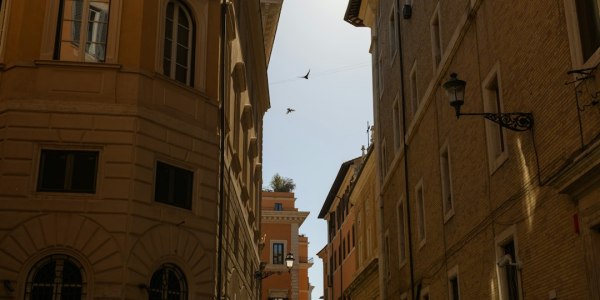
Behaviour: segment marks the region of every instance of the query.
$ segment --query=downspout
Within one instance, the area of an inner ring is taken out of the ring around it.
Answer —
[[[410,193],[409,178],[408,151],[409,149],[406,138],[406,128],[407,124],[406,107],[406,99],[404,86],[404,67],[402,45],[402,32],[401,21],[402,16],[400,12],[400,0],[396,0],[397,14],[398,38],[400,73],[402,107],[403,122],[402,133],[404,140],[403,144],[404,150],[404,168],[406,203],[408,235],[409,259],[411,299],[415,299],[414,284],[414,263],[412,247],[412,230],[411,226]]]
[[[217,280],[216,284],[217,292],[216,300],[220,300],[223,299],[223,292],[222,288],[223,282],[223,274],[222,265],[223,255],[224,217],[225,201],[224,197],[225,161],[225,91],[225,77],[226,43],[226,30],[227,0],[222,0],[221,6],[220,43],[220,60],[219,64],[220,72],[220,81],[219,86],[220,94],[219,98],[220,102],[219,108],[220,118],[220,126],[219,130],[220,140],[219,176],[218,215],[217,265],[216,269],[217,273]]]

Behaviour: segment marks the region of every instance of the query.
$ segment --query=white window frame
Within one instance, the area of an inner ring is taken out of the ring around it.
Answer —
[[[438,68],[441,62],[443,54],[443,47],[441,29],[442,28],[440,10],[440,3],[438,2],[430,20],[431,43],[432,57],[432,63],[434,74]]]
[[[508,159],[507,129],[503,128],[498,124],[486,119],[485,120],[486,140],[488,155],[488,161],[490,173],[491,175]],[[502,113],[504,109],[503,101],[501,75],[498,62],[488,74],[482,82],[483,104],[485,112],[498,113]],[[497,96],[492,94],[493,89],[489,88],[496,84]],[[499,145],[503,145],[503,150],[498,151]]]
[[[426,241],[426,221],[425,217],[426,215],[425,210],[426,212],[425,203],[425,192],[423,182],[421,178],[415,187],[415,200],[418,219],[417,217],[417,235],[419,243],[419,249],[425,245]]]
[[[407,220],[406,215],[406,210],[405,201],[402,196],[398,202],[396,209],[398,232],[398,248],[399,266],[400,270],[407,262],[406,239],[406,227],[407,229],[406,220]]]
[[[523,297],[521,289],[522,285],[520,267],[519,268],[520,263],[518,249],[519,249],[516,234],[516,226],[512,225],[496,236],[495,241],[496,272],[497,276],[498,283],[499,299],[504,300],[508,299],[507,291],[508,287],[505,280],[506,276],[506,267],[503,267],[499,264],[504,257],[503,248],[508,242],[512,241],[514,245],[515,251],[515,261],[511,263],[516,264],[518,269],[517,274],[517,284],[518,298],[523,300]]]
[[[456,265],[447,272],[448,284],[448,299],[450,300],[460,300],[460,287],[459,270],[458,265]],[[454,299],[452,296],[452,291],[453,291],[451,283],[452,279],[456,279],[457,282],[458,294],[459,295],[458,299]]]
[[[440,150],[440,174],[441,178],[442,198],[443,207],[444,215],[444,224],[454,215],[454,200],[452,184],[452,178],[451,157],[449,147],[449,143],[446,141],[443,145]]]
[[[570,47],[570,51],[573,68],[577,69],[593,67],[600,63],[600,48],[597,49],[588,59],[584,61],[580,35],[578,16],[576,8],[576,0],[567,0],[563,1],[565,6],[565,14]],[[600,7],[600,1],[596,0],[599,4]]]
[[[420,103],[420,101],[418,92],[417,69],[417,61],[415,60],[412,67],[411,68],[409,79],[410,93],[410,100],[411,112],[412,116],[415,116],[418,110]]]

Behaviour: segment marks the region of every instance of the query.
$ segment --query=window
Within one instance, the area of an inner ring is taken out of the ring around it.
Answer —
[[[485,120],[487,143],[489,164],[491,172],[495,171],[507,158],[505,130],[499,125],[489,120]],[[485,112],[494,113],[500,113],[503,111],[502,106],[501,89],[499,77],[498,66],[496,66],[483,82],[483,92],[484,108]]]
[[[437,70],[441,60],[442,52],[441,28],[440,27],[440,15],[439,2],[433,14],[430,24],[432,51],[433,64],[434,70]]]
[[[417,85],[417,65],[416,61],[415,61],[411,70],[409,79],[410,81],[410,99],[411,111],[413,116],[415,115],[418,109],[419,105],[419,99]]]
[[[275,203],[274,206],[274,210],[277,211],[281,211],[283,210],[283,206],[282,203]]]
[[[163,71],[165,75],[184,84],[192,86],[193,84],[194,49],[195,35],[195,26],[189,9],[180,1],[169,1],[166,10],[166,17],[164,38],[163,59]]]
[[[148,289],[148,300],[183,300],[187,299],[187,282],[183,273],[178,267],[172,264],[165,264],[153,274]]]
[[[385,237],[384,252],[385,250],[385,275],[387,279],[390,279],[391,271],[391,257],[389,241],[389,236],[388,232],[386,232]]]
[[[458,273],[458,269],[459,268],[455,267],[453,269],[448,272],[448,280],[449,296],[449,300],[459,300],[460,298],[459,282]]]
[[[284,244],[282,243],[273,243],[272,246],[272,263],[275,264],[284,264]]]
[[[404,204],[404,199],[400,199],[397,208],[398,232],[399,254],[399,260],[401,266],[406,262],[406,238],[405,234],[406,230],[406,224]]]
[[[381,146],[381,156],[380,160],[381,168],[381,178],[384,179],[387,173],[387,156],[386,145],[385,140],[383,140]]]
[[[57,34],[54,55],[54,59],[72,61],[97,62],[104,62],[106,57],[106,45],[108,30],[108,20],[109,16],[110,0],[61,0],[60,10],[59,11],[60,19],[57,28]]]
[[[352,246],[354,249],[355,245],[355,227],[353,223],[352,228]]]
[[[25,299],[46,299],[50,300],[71,299],[82,299],[86,294],[86,286],[83,269],[79,263],[71,257],[64,255],[53,255],[38,262],[30,272],[26,286]]]
[[[402,140],[401,129],[400,121],[401,119],[399,103],[398,99],[398,95],[396,95],[396,99],[393,105],[393,111],[392,109],[393,117],[393,125],[394,141],[394,145],[396,150],[400,148]]]
[[[187,209],[191,209],[193,185],[193,172],[157,161],[156,170],[155,197],[155,201]]]
[[[389,19],[388,29],[390,52],[390,57],[392,57],[392,59],[390,59],[390,63],[392,63],[396,55],[398,48],[397,38],[398,36],[397,31],[396,12],[396,8],[394,3],[391,11]]]
[[[445,144],[440,152],[440,167],[441,175],[442,191],[442,195],[444,214],[444,218],[446,222],[454,213],[453,204],[453,200],[452,193],[451,180],[450,159],[448,146],[449,145]]]
[[[425,229],[425,203],[423,187],[422,181],[417,185],[415,194],[417,207],[418,225],[418,236],[420,243],[420,247],[425,243],[426,234]]]
[[[383,58],[382,51],[380,51],[378,58],[378,77],[377,75],[378,81],[378,88],[380,100],[382,98],[384,89],[383,67]]]
[[[4,1],[0,1],[0,54],[3,53],[4,43],[4,31],[6,16],[5,16],[7,9],[7,1],[9,0],[2,0]],[[1,55],[0,55],[1,58],[3,56]]]
[[[513,226],[499,234],[496,240],[496,248],[497,266],[499,285],[500,299],[505,300],[517,300],[522,299],[520,293],[520,273],[517,257],[517,250],[514,235],[516,231],[515,227]]]
[[[595,68],[600,62],[600,0],[565,0],[567,1],[560,1],[564,3],[565,13],[570,50],[571,57],[572,69],[576,69]]]
[[[60,192],[83,193],[95,193],[98,158],[98,151],[79,151],[57,150],[52,150],[44,149],[41,153],[38,182],[37,190],[45,192]]]
[[[342,245],[342,259],[345,259],[346,255],[346,243],[343,237],[341,241]]]

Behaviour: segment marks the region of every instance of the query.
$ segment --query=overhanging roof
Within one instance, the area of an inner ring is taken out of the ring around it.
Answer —
[[[324,218],[331,206],[348,171],[348,170],[354,163],[357,158],[350,160],[343,163],[340,168],[332,186],[325,201],[321,210],[317,218]]]
[[[364,27],[365,25],[362,20],[359,16],[362,0],[349,0],[346,12],[344,16],[344,20],[357,27]]]

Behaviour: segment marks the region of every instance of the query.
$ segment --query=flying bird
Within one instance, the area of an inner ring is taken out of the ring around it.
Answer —
[[[310,68],[307,73],[305,73],[307,74],[303,76],[299,76],[299,78],[309,79],[307,78],[309,78],[310,70]]]
[[[289,108],[287,108],[287,110],[286,114],[288,114],[295,111],[295,109]]]

